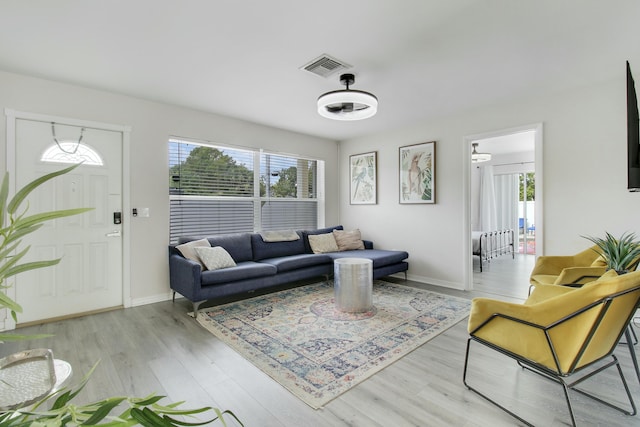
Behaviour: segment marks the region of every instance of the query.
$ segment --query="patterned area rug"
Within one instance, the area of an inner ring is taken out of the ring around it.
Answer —
[[[310,406],[317,409],[354,386],[402,357],[468,316],[470,307],[468,300],[382,281],[374,281],[373,294],[374,309],[364,313],[352,314],[339,312],[334,308],[333,281],[317,283],[203,310],[198,317],[199,323]]]

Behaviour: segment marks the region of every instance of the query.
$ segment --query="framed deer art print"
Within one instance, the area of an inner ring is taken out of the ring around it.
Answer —
[[[433,141],[424,143],[405,146],[399,148],[399,202],[402,204],[435,204],[436,177],[435,164],[436,156],[436,143]]]

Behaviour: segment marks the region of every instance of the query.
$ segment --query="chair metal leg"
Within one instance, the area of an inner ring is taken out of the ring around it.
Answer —
[[[563,388],[566,402],[571,419],[573,427],[576,427],[576,422],[569,394],[570,389],[630,416],[636,415],[637,411],[634,401],[618,360],[615,355],[611,355],[612,361],[570,383],[565,382],[565,377],[560,377],[552,376],[547,373],[539,371],[516,359],[519,365],[525,369],[560,384]],[[589,378],[615,365],[627,395],[631,407],[631,411],[615,405],[585,391],[574,387]],[[476,341],[470,337],[467,342],[463,375],[463,382],[466,387],[477,394],[528,426],[533,426],[533,425],[505,407],[490,398],[481,392],[469,385],[467,381],[467,373],[471,341]],[[630,334],[627,330],[628,338],[630,344]]]
[[[571,383],[566,383],[564,377],[560,377],[552,376],[546,373],[541,372],[526,365],[518,361],[518,363],[522,368],[558,383],[583,395],[621,412],[627,415],[632,416],[636,414],[636,407],[620,365],[616,355],[611,355],[612,361],[590,372]],[[631,411],[629,411],[624,408],[615,405],[598,397],[576,387],[577,385],[614,365],[616,366],[622,383],[630,403]],[[573,410],[569,398],[567,397],[567,404],[572,417],[573,417]]]
[[[469,385],[466,378],[467,374],[468,363],[470,350],[470,345],[473,340],[472,338],[469,338],[467,342],[463,375],[463,382],[466,387],[483,398],[526,425],[530,427],[534,427],[534,425],[530,423],[510,410],[493,400],[478,390]]]
[[[582,377],[573,383],[568,385],[568,387],[590,398],[630,416],[636,415],[637,411],[635,404],[621,367],[617,358],[615,355],[611,355],[613,361],[602,367]],[[626,392],[631,408],[631,412],[623,408],[601,399],[593,395],[575,387],[577,385],[583,381],[612,366],[615,365],[618,371],[619,376]]]
[[[632,332],[635,336],[635,333],[632,328],[632,324],[629,324],[625,331],[626,342],[628,346],[631,357],[635,370],[638,381],[640,382],[640,369],[634,347],[634,342],[632,339]],[[635,342],[637,343],[637,337]]]
[[[633,323],[634,322],[630,322],[628,326],[628,328],[632,335],[633,339],[633,344],[634,346],[638,344],[638,338],[632,325]],[[627,344],[627,341],[620,341],[619,344]]]
[[[576,422],[574,412],[571,403],[569,395],[569,388],[567,384],[563,381],[560,381],[561,385],[562,385],[565,398],[569,412],[571,419],[573,427],[576,427]]]

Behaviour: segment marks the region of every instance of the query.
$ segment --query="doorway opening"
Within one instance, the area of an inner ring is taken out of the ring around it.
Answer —
[[[542,124],[538,124],[484,134],[465,137],[465,151],[469,174],[467,190],[468,204],[466,229],[468,230],[469,250],[467,289],[519,298],[526,297],[529,275],[535,261],[535,253],[541,253],[542,219]],[[499,250],[488,253],[486,248],[496,244],[490,236],[500,236]]]

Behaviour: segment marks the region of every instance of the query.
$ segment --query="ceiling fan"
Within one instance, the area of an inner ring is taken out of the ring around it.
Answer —
[[[367,92],[356,90],[352,90],[348,87],[355,82],[355,78],[353,74],[343,74],[339,77],[341,82],[347,89],[328,92],[322,95],[318,99],[318,113],[324,117],[339,120],[356,120],[368,118],[376,114],[378,102],[375,96]]]

